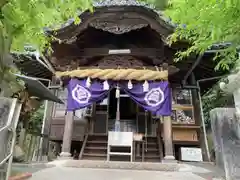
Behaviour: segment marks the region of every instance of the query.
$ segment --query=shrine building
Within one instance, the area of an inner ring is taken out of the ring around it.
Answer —
[[[174,61],[175,53],[185,49],[191,45],[186,41],[179,41],[169,45],[166,40],[174,31],[176,26],[153,7],[133,0],[105,0],[100,3],[94,4],[94,12],[86,11],[80,14],[81,23],[76,25],[71,19],[56,31],[47,31],[48,34],[54,36],[57,40],[51,43],[53,52],[48,58],[48,65],[50,69],[43,68],[37,73],[31,70],[35,68],[28,62],[28,67],[23,63],[18,65],[27,75],[51,80],[51,86],[63,85],[62,87],[53,91],[65,104],[49,102],[46,121],[44,131],[44,135],[59,145],[59,152],[61,157],[70,157],[78,154],[78,159],[111,161],[116,160],[147,162],[160,162],[164,160],[182,160],[181,153],[181,148],[198,148],[202,154],[203,160],[209,160],[204,139],[204,131],[199,102],[199,91],[198,80],[222,75],[214,70],[216,63],[212,60],[214,56],[214,51],[210,51],[202,55],[193,55],[179,62]],[[216,81],[210,81],[201,84],[201,92],[207,91]]]

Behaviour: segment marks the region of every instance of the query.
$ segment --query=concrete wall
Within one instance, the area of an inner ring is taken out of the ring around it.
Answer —
[[[213,109],[210,113],[212,130],[216,156],[216,162],[217,166],[218,166],[225,170],[226,178],[228,180],[235,180],[240,179],[240,122],[238,118],[236,118],[235,113],[236,110],[233,108],[215,108],[217,109]]]

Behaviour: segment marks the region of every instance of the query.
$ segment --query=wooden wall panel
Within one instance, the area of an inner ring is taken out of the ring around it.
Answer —
[[[64,119],[53,119],[51,126],[50,136],[50,140],[62,140],[63,138],[65,122]],[[77,141],[82,141],[85,133],[86,125],[88,125],[80,121],[76,121],[75,119],[74,124],[72,140]]]
[[[197,130],[193,129],[173,129],[173,141],[192,141],[197,142],[198,140]]]
[[[108,128],[107,130],[108,124],[108,119],[107,119],[108,117],[107,112],[103,112],[97,111],[96,114],[95,118],[96,117],[94,124],[93,131],[93,133],[97,133],[102,134],[103,132],[103,134],[108,132]]]

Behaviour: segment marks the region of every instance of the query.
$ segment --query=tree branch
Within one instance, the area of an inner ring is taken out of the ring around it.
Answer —
[[[0,9],[10,1],[8,0],[1,0],[0,3]]]

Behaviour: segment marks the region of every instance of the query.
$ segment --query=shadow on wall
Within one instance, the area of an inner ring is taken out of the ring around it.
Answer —
[[[233,108],[215,108],[217,109],[213,109],[210,113],[212,129],[214,146],[215,150],[216,160],[216,165],[225,170],[226,179],[229,180],[235,180],[240,179],[240,138],[239,134],[240,130],[240,122],[238,118],[236,118],[235,113],[235,109]]]

